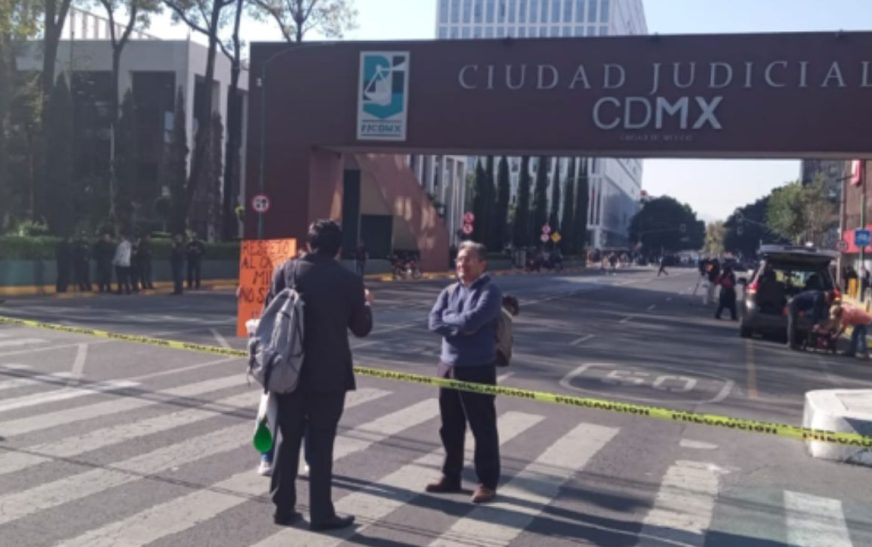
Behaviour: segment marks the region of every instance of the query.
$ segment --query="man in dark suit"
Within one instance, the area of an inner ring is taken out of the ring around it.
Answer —
[[[307,237],[308,252],[304,257],[285,263],[274,275],[269,295],[269,300],[288,286],[292,277],[305,305],[304,328],[304,360],[301,368],[299,385],[293,393],[276,395],[278,406],[278,424],[282,439],[272,474],[271,492],[276,508],[274,520],[278,525],[290,525],[300,517],[295,511],[296,495],[295,487],[302,439],[305,432],[309,462],[310,526],[313,530],[328,530],[346,527],[353,523],[354,516],[339,517],[335,512],[331,497],[333,448],[338,423],[343,411],[346,391],[356,389],[347,330],[359,337],[366,336],[372,328],[371,295],[364,287],[362,279],[342,266],[337,259],[342,244],[342,231],[334,221],[320,219],[310,226]]]

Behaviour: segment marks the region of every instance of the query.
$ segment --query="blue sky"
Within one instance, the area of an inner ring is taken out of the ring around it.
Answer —
[[[872,30],[872,0],[643,0],[649,32],[664,34],[771,32],[850,30]],[[724,219],[737,207],[753,201],[766,194],[773,188],[798,178],[800,161],[688,160],[645,160],[642,187],[654,195],[671,195],[689,204],[706,220]],[[359,28],[347,34],[348,39],[369,40],[430,39],[435,37],[436,0],[356,0]],[[248,21],[245,34],[263,40],[280,39],[280,35],[270,26]],[[154,25],[152,33],[168,37],[184,37],[188,32],[181,26],[170,28],[163,20]]]

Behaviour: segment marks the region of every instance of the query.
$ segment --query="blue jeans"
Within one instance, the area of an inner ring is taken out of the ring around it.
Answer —
[[[868,349],[866,337],[867,335],[867,325],[858,325],[853,327],[849,352],[851,354],[855,354],[868,355]]]

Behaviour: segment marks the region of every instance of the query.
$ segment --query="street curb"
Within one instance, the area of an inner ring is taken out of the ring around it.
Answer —
[[[814,390],[806,393],[803,417],[803,427],[827,431],[872,435],[872,390]],[[868,466],[872,466],[872,449],[867,448],[838,445],[821,441],[806,440],[806,447],[811,457]],[[845,406],[844,400],[840,398],[846,396],[862,399],[864,405],[870,409],[852,410]]]
[[[55,286],[44,285],[46,286],[22,286],[0,287],[0,297],[13,297],[36,296],[52,297],[60,299],[86,298],[96,296],[101,293],[95,291],[83,291],[73,290],[63,293],[57,293]],[[228,279],[220,279],[218,280],[211,280],[201,283],[200,291],[207,290],[235,290],[239,284],[236,280]],[[156,282],[153,290],[139,291],[140,295],[166,294],[172,292],[174,286],[173,282]]]

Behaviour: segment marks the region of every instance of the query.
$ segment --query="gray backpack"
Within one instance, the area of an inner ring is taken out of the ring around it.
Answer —
[[[304,301],[296,289],[296,263],[293,263],[293,273],[290,277],[290,283],[274,297],[264,311],[253,336],[249,340],[249,364],[248,373],[256,379],[263,387],[265,392],[284,394],[293,392],[298,386],[301,368],[304,358]]]

